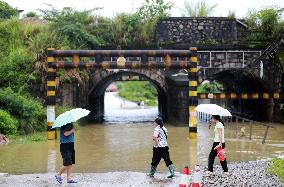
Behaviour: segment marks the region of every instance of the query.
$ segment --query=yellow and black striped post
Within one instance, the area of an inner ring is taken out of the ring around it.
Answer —
[[[47,102],[46,100],[47,106],[47,125],[48,135],[47,133],[48,140],[51,140],[56,139],[56,133],[55,129],[51,129],[52,125],[54,124],[55,118],[55,114],[56,96],[56,69],[52,67],[52,63],[56,62],[55,61],[55,58],[49,54],[55,49],[51,48],[48,48],[48,60],[47,58],[48,63],[47,80]]]
[[[189,59],[192,65],[190,66],[193,66],[189,69],[188,69],[189,89],[189,138],[192,139],[196,139],[197,137],[197,114],[195,110],[194,109],[197,105],[198,104],[197,91],[198,81],[197,83],[198,78],[197,59],[197,48],[193,47],[192,46],[189,50],[193,53],[192,54]]]

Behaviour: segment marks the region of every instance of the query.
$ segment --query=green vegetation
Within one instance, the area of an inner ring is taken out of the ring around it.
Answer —
[[[10,142],[11,143],[19,143],[23,144],[33,142],[46,141],[46,136],[47,138],[46,132],[34,132],[36,133],[32,133],[27,135],[13,135],[9,136]]]
[[[14,124],[18,124],[17,127],[18,133],[23,134],[31,133],[37,131],[42,131],[46,129],[45,111],[41,103],[27,95],[24,95],[20,93],[15,92],[10,88],[3,88],[5,89],[0,89],[0,107],[3,111],[4,110],[15,118],[13,123],[7,123],[6,126],[9,125],[13,130],[16,125]],[[10,131],[12,132],[7,134],[15,134],[15,131]],[[6,115],[6,119],[8,119],[9,116]],[[8,122],[7,120],[5,121]]]
[[[197,1],[185,1],[184,4],[185,9],[182,11],[184,11],[183,16],[196,17],[207,17],[211,16],[214,11],[214,10],[217,6],[217,4],[212,5],[212,6],[207,3],[206,0],[201,0]]]
[[[282,64],[284,67],[284,48],[280,49],[276,54],[276,57]]]
[[[36,12],[29,12],[23,17],[27,17],[31,18],[29,17],[35,18],[39,18],[39,14],[38,16]]]
[[[14,16],[16,16],[16,18],[19,14],[17,9],[13,8],[7,3],[3,1],[0,1],[0,19],[8,19]]]
[[[284,11],[284,8],[272,7],[268,7],[270,8],[266,8],[259,11],[253,11],[249,12],[249,14],[246,20],[246,24],[248,25],[249,32],[248,30],[248,38],[246,38],[253,41],[264,42],[270,42],[278,38],[284,31],[284,21],[281,15]]]
[[[236,19],[236,15],[235,11],[233,11],[229,10],[229,12],[227,16],[229,18]]]
[[[216,81],[212,81],[214,82],[204,82],[197,87],[198,94],[199,93],[222,93],[224,89],[223,85],[220,83]]]
[[[161,18],[170,16],[170,12],[171,8],[175,5],[171,2],[165,3],[165,1],[163,0],[145,0],[146,4],[145,2],[138,10],[137,13],[142,19],[146,21],[149,20],[153,20],[157,18]]]
[[[119,89],[119,96],[131,101],[138,102],[144,101],[145,104],[151,106],[156,106],[157,104],[157,91],[156,89],[150,82],[146,81],[130,81],[126,82],[117,82],[117,85]]]
[[[275,175],[283,182],[284,182],[284,159],[282,158],[275,158],[271,161],[271,165],[267,170],[268,172]]]
[[[18,123],[17,120],[12,117],[9,113],[5,111],[0,109],[0,132],[2,132],[4,134],[13,135],[11,134],[16,134],[17,130]]]

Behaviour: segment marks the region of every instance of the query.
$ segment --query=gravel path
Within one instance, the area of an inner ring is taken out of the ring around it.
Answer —
[[[257,161],[254,161],[238,163],[232,163],[228,165],[229,169],[229,174],[223,174],[221,166],[218,165],[214,167],[214,174],[210,176],[204,176],[205,167],[201,167],[203,175],[204,186],[209,187],[214,186],[223,187],[221,186],[244,187],[250,186],[263,187],[284,187],[284,183],[281,183],[276,177],[265,172],[265,168],[268,166],[269,162],[264,160]],[[145,173],[133,172],[111,172],[107,173],[92,173],[74,174],[74,178],[79,181],[78,186],[83,186],[106,187],[112,186],[121,187],[167,187],[177,187],[181,179],[181,175],[179,174],[173,179],[167,179],[167,174],[163,174],[159,173],[155,175],[155,178],[150,178],[145,175]],[[44,174],[34,174],[14,175],[0,174],[0,187],[15,187],[13,186],[22,187],[33,187],[40,186],[44,187],[51,186],[56,186],[53,173],[48,173]],[[65,179],[62,186],[68,186]]]
[[[204,171],[205,167],[203,167],[203,181],[205,186],[222,186],[227,187],[232,186],[246,187],[250,186],[257,187],[284,187],[284,183],[282,183],[278,180],[276,176],[266,173],[265,170],[269,164],[269,161],[265,160],[259,160],[257,161],[253,161],[238,163],[232,163],[228,164],[229,172],[228,174],[223,174],[222,167],[218,165],[214,167],[214,174],[210,176],[206,176]]]

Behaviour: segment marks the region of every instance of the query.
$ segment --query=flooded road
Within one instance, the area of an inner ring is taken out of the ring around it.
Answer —
[[[105,95],[105,119],[106,123],[127,123],[146,122],[153,121],[158,114],[158,108],[156,107],[138,106],[137,103],[128,101],[123,99],[118,96],[118,93],[114,92],[106,92]]]
[[[110,121],[104,124],[93,124],[86,126],[81,126],[75,135],[76,163],[74,167],[74,172],[79,173],[90,172],[133,171],[146,172],[151,162],[152,154],[152,134],[154,126],[151,122],[141,122],[137,123],[121,122],[115,122],[111,120],[116,118],[108,112],[105,117]],[[61,166],[62,162],[61,156],[59,150],[59,140],[54,141],[38,142],[23,144],[16,144],[12,143],[5,146],[0,146],[0,172],[5,172],[17,174],[26,173],[40,173],[53,172]],[[261,143],[265,127],[257,125],[253,125],[253,139],[251,142],[247,137],[239,137],[240,125],[236,131],[236,124],[230,124],[225,129],[226,151],[228,162],[235,162],[260,159],[279,156],[284,154],[284,126],[280,125],[274,124],[276,128],[269,130],[266,144],[262,145]],[[203,124],[198,125],[198,140],[188,140],[188,127],[176,127],[171,124],[165,124],[169,131],[169,137],[170,155],[177,171],[181,171],[184,166],[188,165],[192,168],[197,162],[202,164],[207,163],[207,158],[212,145],[213,129],[209,130],[207,125]],[[156,115],[153,111],[158,109],[148,108],[135,108],[127,109],[123,109],[119,116],[121,120],[129,121],[141,118],[149,120],[153,120]],[[162,160],[157,171],[165,173],[168,170]],[[116,107],[120,107],[120,102],[117,103]],[[119,108],[113,109],[119,111]],[[132,114],[131,111],[137,111]],[[114,95],[109,96],[114,98]]]

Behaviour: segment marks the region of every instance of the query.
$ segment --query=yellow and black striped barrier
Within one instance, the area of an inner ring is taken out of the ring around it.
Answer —
[[[49,55],[55,49],[51,48],[48,48],[48,54],[49,56],[47,60],[48,62],[47,81],[47,101],[46,99],[47,107],[47,129],[48,133],[47,136],[49,140],[55,139],[56,137],[56,133],[55,129],[51,129],[52,125],[53,126],[55,119],[55,114],[56,96],[56,68],[53,68],[51,64],[55,62],[55,58]]]
[[[245,99],[243,100],[250,99],[276,99],[276,100],[280,99],[284,97],[284,95],[277,92],[272,94],[266,93],[198,93],[198,99]]]
[[[188,68],[189,89],[189,137],[190,139],[194,139],[197,138],[197,114],[195,110],[196,105],[197,107],[198,102],[197,93],[198,80],[197,57],[197,48],[192,47],[192,48],[188,49],[192,52],[192,54],[189,58],[189,60],[192,64],[192,66],[189,70]]]

